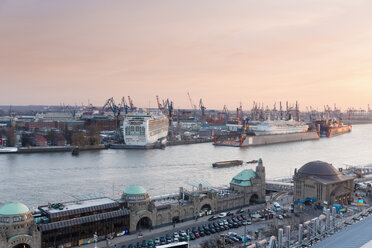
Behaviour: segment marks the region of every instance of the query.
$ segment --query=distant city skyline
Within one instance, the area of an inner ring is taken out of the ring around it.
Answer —
[[[101,1],[95,0],[71,1],[44,1],[40,0],[16,1],[5,0],[0,2],[0,78],[1,92],[0,105],[87,105],[88,101],[94,105],[102,106],[107,98],[113,97],[118,103],[122,96],[132,96],[135,106],[156,108],[156,94],[162,99],[174,100],[175,108],[191,108],[187,94],[189,91],[195,106],[202,97],[206,109],[222,109],[225,104],[231,111],[242,103],[244,109],[251,109],[253,100],[271,106],[280,101],[294,103],[298,101],[302,110],[309,106],[322,110],[324,105],[336,105],[344,110],[349,107],[367,109],[368,104],[372,104],[372,20],[370,16],[372,2],[364,0],[350,1],[251,1],[238,0],[233,2],[216,0],[196,1]]]

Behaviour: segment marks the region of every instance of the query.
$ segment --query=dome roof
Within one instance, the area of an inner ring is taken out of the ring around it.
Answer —
[[[296,178],[317,177],[318,178],[329,181],[337,181],[342,180],[341,176],[338,170],[330,164],[322,161],[313,161],[308,163],[307,163],[300,168],[295,175],[295,179]]]
[[[141,186],[137,185],[132,185],[128,186],[124,191],[124,194],[131,195],[136,195],[145,194],[147,193],[145,188]]]
[[[21,203],[17,202],[12,202],[14,203],[8,203],[4,205],[0,208],[0,216],[15,216],[24,214],[30,211],[28,207],[25,205]]]

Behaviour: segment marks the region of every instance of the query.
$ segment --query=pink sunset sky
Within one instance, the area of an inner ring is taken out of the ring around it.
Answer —
[[[1,92],[0,105],[59,104],[87,104],[88,100],[95,105],[103,105],[106,99],[113,96],[118,102],[122,96],[132,96],[135,106],[156,107],[156,96],[173,99],[176,108],[190,107],[187,95],[188,91],[196,104],[201,97],[208,109],[221,109],[225,103],[231,110],[242,102],[244,108],[250,108],[253,101],[263,102],[268,105],[281,101],[299,102],[302,109],[310,105],[322,109],[325,104],[331,105],[335,103],[344,109],[348,107],[367,108],[367,104],[372,103],[372,1],[350,0],[324,1],[289,0],[253,1],[244,0],[222,1],[217,0],[153,1],[106,1],[84,0],[43,1],[31,0],[19,1],[1,0],[0,5],[0,76]]]

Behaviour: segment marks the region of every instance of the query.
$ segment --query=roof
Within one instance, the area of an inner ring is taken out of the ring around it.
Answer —
[[[314,161],[307,163],[300,168],[294,176],[295,179],[306,178],[313,178],[313,179],[323,183],[342,181],[345,180],[352,179],[352,177],[344,176],[331,164],[321,161],[317,160],[319,161]]]
[[[13,203],[8,203],[4,205],[0,208],[0,215],[3,216],[12,216],[21,215],[26,213],[30,211],[28,207],[25,205],[21,203],[17,202],[11,202]]]
[[[43,231],[55,230],[58,229],[70,227],[75,225],[79,225],[87,223],[95,223],[93,222],[99,223],[104,220],[113,219],[115,219],[119,217],[129,215],[129,210],[125,209],[120,209],[122,210],[112,211],[108,212],[99,214],[86,216],[78,218],[69,219],[67,220],[54,222],[46,224],[39,224],[40,230]]]
[[[354,247],[371,247],[366,244],[371,242],[371,233],[372,219],[372,215],[354,224],[349,226],[331,236],[316,244],[312,247],[316,248],[331,247],[343,248]]]
[[[48,213],[49,217],[53,219],[55,218],[72,215],[84,213],[104,210],[106,209],[110,209],[119,208],[119,203],[109,198],[101,198],[97,199],[93,199],[75,202],[71,202],[63,203],[63,208],[59,209],[60,208],[50,208],[47,206],[43,206],[39,207],[39,209],[47,213]]]
[[[231,184],[239,186],[252,186],[251,179],[254,178],[258,177],[256,173],[256,172],[251,169],[247,169],[249,170],[244,170],[238,174],[234,177],[233,178],[230,183]]]
[[[131,195],[133,195],[146,194],[147,192],[145,188],[141,186],[137,185],[132,185],[128,186],[124,191],[124,194]]]

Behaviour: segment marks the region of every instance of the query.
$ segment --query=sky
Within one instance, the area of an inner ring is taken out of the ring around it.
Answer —
[[[196,105],[201,97],[207,109],[222,109],[225,104],[230,109],[235,109],[241,101],[244,108],[251,108],[253,100],[270,106],[279,101],[298,102],[303,110],[306,106],[322,109],[324,105],[336,105],[344,109],[349,107],[366,108],[372,101],[372,1],[364,0],[311,1],[303,0],[229,0],[146,1],[46,0],[26,0],[22,1],[0,0],[0,82],[1,90],[0,105],[34,105],[84,104],[103,105],[106,99],[112,97],[119,102],[122,96],[131,96],[135,105],[141,107],[156,107],[156,96],[173,100],[176,108],[190,108],[187,91]]]

